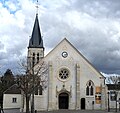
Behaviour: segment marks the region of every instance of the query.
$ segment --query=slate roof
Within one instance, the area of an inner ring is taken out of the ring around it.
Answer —
[[[33,29],[31,39],[30,39],[28,48],[43,48],[43,42],[40,30],[39,22],[38,18],[38,14],[36,14],[36,16]]]
[[[19,89],[17,84],[15,84],[10,87],[5,91],[4,90],[4,94],[21,94],[21,90]]]

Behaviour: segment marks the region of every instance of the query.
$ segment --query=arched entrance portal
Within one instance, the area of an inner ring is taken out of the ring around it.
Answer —
[[[69,105],[69,95],[66,93],[60,93],[59,96],[58,100],[59,98],[59,109],[68,109]]]

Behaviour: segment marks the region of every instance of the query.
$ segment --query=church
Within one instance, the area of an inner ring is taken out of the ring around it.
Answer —
[[[30,58],[32,58],[36,64],[36,68],[40,66],[39,65],[40,60],[44,61],[46,64],[48,68],[48,79],[47,88],[34,95],[34,104],[35,110],[39,111],[42,110],[58,110],[62,109],[77,110],[83,110],[81,109],[90,110],[96,109],[101,110],[105,110],[107,107],[107,88],[105,82],[105,77],[87,60],[74,46],[74,45],[65,38],[54,48],[45,56],[44,57],[44,52],[45,48],[44,45],[44,41],[42,38],[39,23],[38,14],[36,14],[36,16],[32,33],[32,35],[29,41],[28,50],[28,54],[27,58],[29,66],[30,67],[31,67],[33,62]],[[20,100],[19,107],[24,110],[26,109],[25,104],[22,99],[23,99],[22,95],[18,98],[22,100]],[[5,104],[8,104],[7,100]],[[8,105],[12,105],[14,103],[10,104]],[[4,103],[4,107],[6,106]],[[6,98],[8,97],[7,95]]]
[[[48,86],[46,90],[42,91],[43,92],[35,96],[35,109],[39,111],[40,110],[49,110],[70,109],[77,109],[75,110],[82,109],[106,109],[106,92],[105,77],[97,70],[95,68],[75,47],[65,38],[58,44],[57,43],[56,47],[45,56],[44,55],[44,51],[45,47],[43,45],[43,40],[41,36],[40,26],[39,25],[38,14],[36,14],[36,18],[34,24],[32,35],[30,41],[29,39],[28,54],[28,60],[30,67],[32,64],[32,62],[29,62],[31,57],[35,59],[33,60],[37,63],[42,59],[47,64],[48,68]],[[39,66],[39,63],[36,65]]]

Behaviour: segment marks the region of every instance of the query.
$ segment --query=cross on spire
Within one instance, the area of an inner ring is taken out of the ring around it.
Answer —
[[[38,0],[37,0],[36,7],[36,13],[38,16],[38,10],[39,8],[38,4]]]

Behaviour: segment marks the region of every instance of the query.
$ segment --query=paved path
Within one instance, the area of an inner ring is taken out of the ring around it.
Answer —
[[[115,113],[115,111],[110,112],[99,110],[59,110],[57,111],[42,111],[44,112],[40,111],[42,112],[36,112],[39,113]],[[20,109],[12,109],[8,110],[4,110],[4,113],[22,113],[18,110]],[[120,113],[120,111],[117,112]],[[2,113],[2,112],[1,111],[1,113]]]

